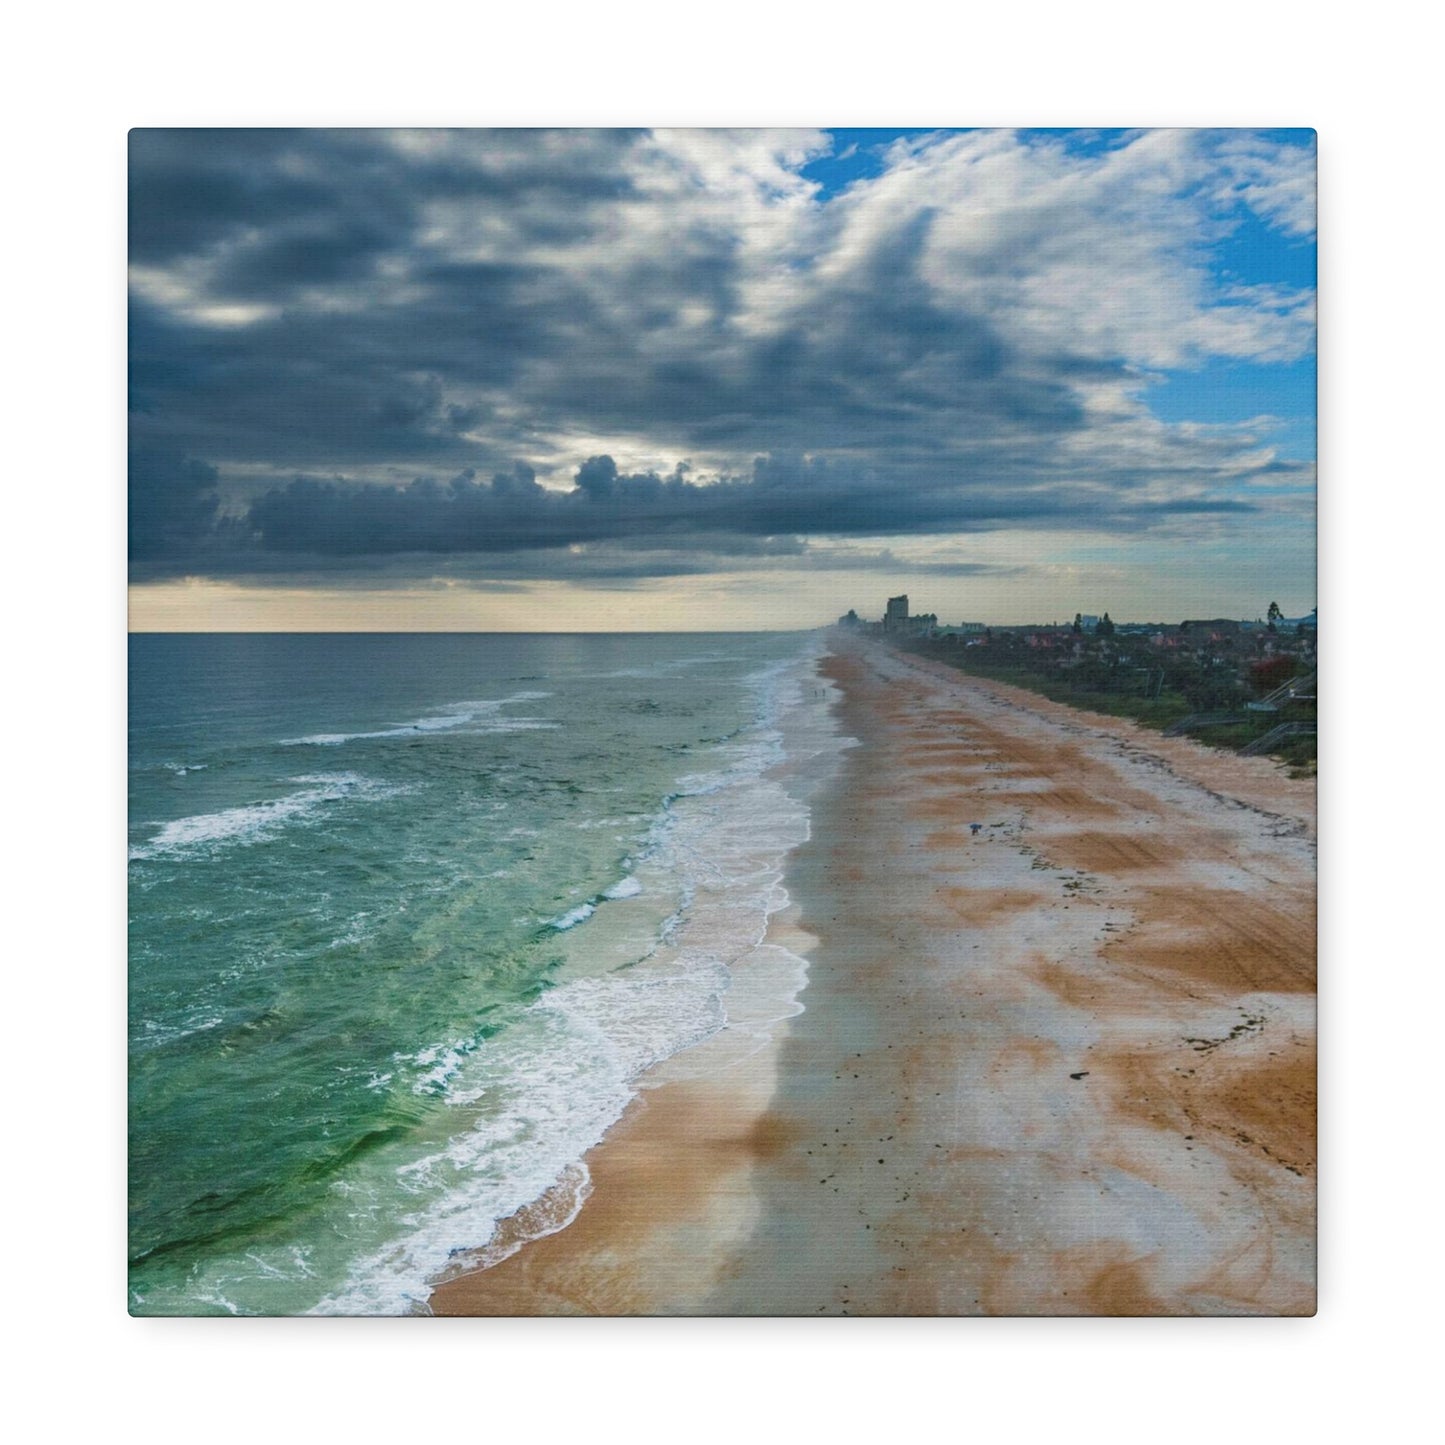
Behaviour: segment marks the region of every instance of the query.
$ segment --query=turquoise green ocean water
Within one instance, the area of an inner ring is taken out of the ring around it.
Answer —
[[[577,1203],[581,1156],[620,1114],[642,1069],[715,1031],[725,1018],[729,949],[751,947],[779,899],[780,860],[806,829],[806,816],[767,775],[782,753],[777,712],[803,694],[815,642],[804,634],[645,636],[134,636],[130,656],[130,1300],[133,1313],[404,1313],[416,1309],[453,1252],[485,1244],[495,1222],[549,1192],[560,1224]],[[705,945],[690,942],[690,911],[702,880],[712,900]]]

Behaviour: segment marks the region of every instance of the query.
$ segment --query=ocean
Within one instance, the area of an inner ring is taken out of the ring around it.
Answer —
[[[786,903],[782,861],[808,834],[807,802],[782,768],[789,731],[817,737],[828,691],[814,674],[819,634],[676,635],[135,635],[130,642],[129,1299],[133,1314],[405,1314],[423,1311],[431,1280],[490,1241],[494,1259],[526,1237],[566,1225],[588,1193],[584,1155],[626,1108],[645,1069],[723,1029],[736,968],[762,946],[768,916]],[[494,1229],[526,1206],[526,1229]]]

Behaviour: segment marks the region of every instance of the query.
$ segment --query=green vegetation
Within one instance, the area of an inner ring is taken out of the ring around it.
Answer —
[[[993,679],[1039,693],[1052,700],[1114,716],[1130,718],[1148,726],[1162,730],[1196,710],[1178,692],[1166,691],[1156,698],[1143,696],[1141,692],[1104,689],[1067,674],[996,661],[981,657],[982,649],[968,649],[966,656],[961,656],[958,649],[942,649],[927,643],[913,643],[908,649],[949,663],[970,674]]]
[[[1071,706],[1133,721],[1161,731],[1192,717],[1196,722],[1185,729],[1188,735],[1211,746],[1239,752],[1284,722],[1314,722],[1314,702],[1292,702],[1277,711],[1249,711],[1244,705],[1314,664],[1296,653],[1257,657],[1254,639],[1213,640],[1168,651],[1157,650],[1147,637],[1119,637],[1113,629],[1082,637],[1076,625],[1044,638],[1023,629],[990,631],[983,646],[960,647],[955,640],[912,638],[898,644],[907,651],[948,663],[969,674],[1016,686]],[[1318,741],[1312,733],[1285,738],[1269,754],[1288,764],[1294,777],[1314,774]]]

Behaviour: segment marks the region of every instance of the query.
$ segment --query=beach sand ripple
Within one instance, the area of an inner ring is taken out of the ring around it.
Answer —
[[[820,668],[840,690],[839,724],[860,743],[814,802],[811,840],[792,855],[786,881],[793,903],[772,925],[810,964],[803,1013],[778,1027],[769,1048],[689,1063],[687,1053],[668,1062],[588,1162],[593,1193],[571,1226],[434,1292],[436,1313],[1017,1314],[1311,1314],[1315,1306],[1315,885],[1313,781],[1289,779],[1275,763],[1216,752],[856,641],[840,640]]]

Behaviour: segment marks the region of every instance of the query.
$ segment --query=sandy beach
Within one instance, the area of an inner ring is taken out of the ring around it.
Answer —
[[[838,690],[837,724],[856,743],[813,788],[812,838],[788,862],[789,907],[773,917],[767,940],[809,959],[801,1013],[774,1012],[766,944],[738,988],[738,1028],[670,1060],[645,1079],[639,1100],[586,1160],[591,1191],[574,1220],[551,1235],[464,1261],[430,1300],[435,1314],[594,1314],[1303,1315],[1315,1310],[1315,789],[1267,759],[1245,759],[1087,713],[842,636],[819,666]],[[512,1232],[533,1236],[546,1200]]]

